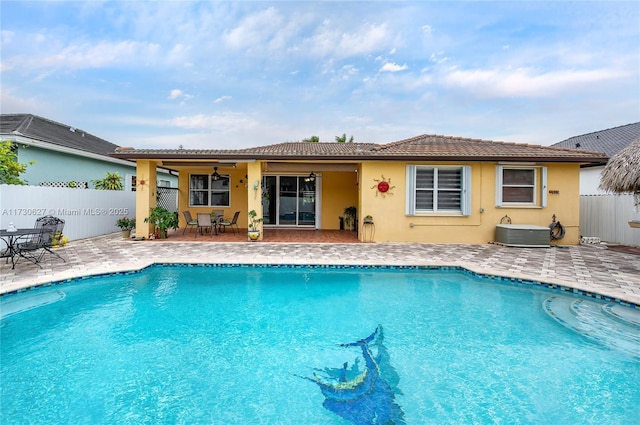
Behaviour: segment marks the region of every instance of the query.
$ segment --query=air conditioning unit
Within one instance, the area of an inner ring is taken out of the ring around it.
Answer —
[[[496,226],[496,243],[498,243],[506,246],[519,247],[550,247],[550,231],[549,227],[521,224],[501,224]]]

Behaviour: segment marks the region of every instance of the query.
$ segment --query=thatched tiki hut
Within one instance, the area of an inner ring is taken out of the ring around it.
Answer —
[[[625,148],[615,155],[611,157],[604,169],[601,176],[600,188],[609,191],[617,193],[630,193],[634,194],[634,205],[636,211],[640,211],[640,137],[632,142]]]

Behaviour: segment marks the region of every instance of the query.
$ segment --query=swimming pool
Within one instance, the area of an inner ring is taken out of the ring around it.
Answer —
[[[314,380],[316,376],[339,385],[366,369],[364,350],[358,345],[340,346],[361,341],[381,326],[385,340],[372,350],[380,364],[380,378],[393,392],[390,402],[396,424],[495,423],[633,423],[640,403],[640,345],[636,310],[620,304],[546,289],[542,285],[487,278],[457,268],[273,267],[241,266],[157,266],[139,272],[88,278],[2,297],[1,347],[2,423],[91,423],[328,424],[373,423],[370,416],[359,421],[337,411]]]

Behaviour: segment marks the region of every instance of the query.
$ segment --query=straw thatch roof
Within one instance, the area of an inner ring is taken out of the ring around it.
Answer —
[[[617,154],[610,158],[602,173],[601,177],[600,188],[617,193],[640,193],[640,138],[637,138]]]

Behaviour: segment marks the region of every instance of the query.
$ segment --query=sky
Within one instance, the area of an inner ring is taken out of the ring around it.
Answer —
[[[424,134],[432,134],[543,145],[549,145],[575,136],[640,121],[640,2],[554,1],[463,2],[295,1],[198,2],[178,1],[2,1],[0,5],[1,33],[0,68],[0,112],[33,114],[77,128],[121,146],[164,149],[232,149],[298,141],[317,135],[321,142],[334,142],[336,136],[345,134],[358,142],[387,143]]]

